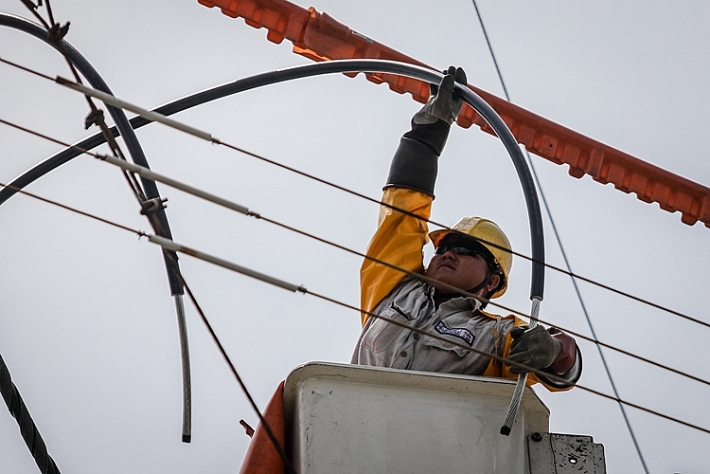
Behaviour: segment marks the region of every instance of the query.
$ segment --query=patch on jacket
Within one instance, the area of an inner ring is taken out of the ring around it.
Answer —
[[[475,336],[468,329],[464,328],[448,328],[442,320],[436,324],[434,328],[439,334],[450,335],[463,339],[469,346],[472,346]]]

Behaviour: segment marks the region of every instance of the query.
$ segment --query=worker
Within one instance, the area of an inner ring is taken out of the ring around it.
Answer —
[[[515,378],[529,369],[501,362],[491,354],[537,370],[528,379],[530,384],[540,382],[553,391],[570,389],[580,377],[582,365],[581,355],[573,337],[553,328],[547,330],[540,326],[529,329],[522,320],[511,315],[504,317],[484,311],[487,300],[502,296],[507,289],[512,260],[511,246],[506,236],[494,222],[478,217],[465,217],[450,229],[428,232],[427,224],[433,200],[438,158],[443,150],[450,128],[462,107],[462,100],[454,91],[454,82],[467,84],[464,70],[450,67],[438,87],[433,87],[429,100],[413,117],[410,131],[403,136],[392,161],[382,200],[378,228],[369,245],[366,259],[361,266],[361,301],[363,330],[351,359],[354,364],[433,372]],[[435,253],[427,267],[423,267],[423,247],[430,238],[435,248]],[[410,273],[379,263],[373,259],[387,262]]]

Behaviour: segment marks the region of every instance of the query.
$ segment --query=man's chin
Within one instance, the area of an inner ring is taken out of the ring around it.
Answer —
[[[440,294],[445,295],[449,295],[458,294],[459,292],[453,288],[458,288],[458,286],[453,283],[441,278],[437,278],[439,283],[432,285],[436,290]]]

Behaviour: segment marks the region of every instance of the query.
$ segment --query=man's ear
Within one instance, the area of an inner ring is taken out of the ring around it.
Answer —
[[[483,294],[486,295],[498,288],[501,282],[501,277],[500,275],[496,273],[490,279],[484,288],[484,290]]]

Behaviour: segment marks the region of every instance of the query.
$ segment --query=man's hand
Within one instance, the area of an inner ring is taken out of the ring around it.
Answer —
[[[526,326],[520,326],[511,330],[510,334],[514,340],[512,344],[508,359],[514,362],[520,363],[535,369],[543,369],[548,367],[554,363],[560,353],[562,346],[560,342],[553,338],[547,330],[540,326],[530,329]],[[527,373],[529,371],[515,366],[511,366],[510,371],[515,374]]]
[[[465,85],[467,82],[465,73],[463,69],[451,66],[443,73],[445,74],[438,88],[432,87],[432,92],[427,102],[420,111],[415,114],[413,118],[413,122],[418,125],[435,123],[438,119],[446,122],[450,125],[455,121],[462,106],[463,100],[458,97],[454,97],[453,91],[454,81]]]

